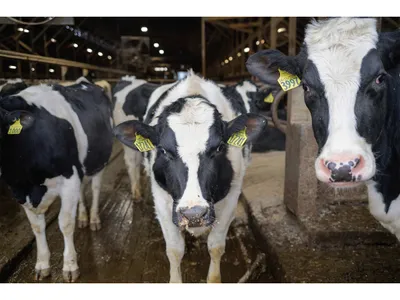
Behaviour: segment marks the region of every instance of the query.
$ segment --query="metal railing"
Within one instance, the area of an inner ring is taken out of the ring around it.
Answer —
[[[18,52],[14,51],[4,50],[0,50],[0,58],[6,58],[34,62],[44,63],[62,66],[69,67],[74,67],[78,68],[91,70],[123,75],[130,75],[129,71],[125,70],[103,67],[102,67],[85,63],[62,59],[37,55]]]

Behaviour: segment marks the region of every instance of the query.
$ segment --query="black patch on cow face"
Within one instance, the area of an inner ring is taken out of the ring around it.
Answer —
[[[128,93],[122,108],[126,115],[132,115],[136,117],[141,121],[143,121],[151,94],[160,86],[148,83],[146,83],[139,86]]]
[[[325,89],[323,84],[320,78],[318,70],[314,63],[309,59],[304,70],[303,76],[303,80],[304,94],[305,103],[311,114],[312,118],[312,125],[314,133],[315,138],[317,142],[319,148],[318,152],[320,152],[325,144],[328,137],[329,111],[329,107],[328,102],[325,95]]]
[[[357,130],[360,135],[361,136],[366,139],[367,143],[374,145],[376,144],[384,128],[386,118],[387,104],[386,100],[387,94],[387,75],[384,69],[383,64],[378,54],[377,50],[373,49],[363,58],[360,72],[361,76],[360,85],[356,98],[355,109],[355,114],[357,121]]]
[[[178,154],[177,145],[175,134],[168,124],[167,117],[174,113],[179,113],[182,109],[187,100],[184,99],[180,99],[166,107],[160,116],[159,121],[156,127],[159,139],[153,170],[157,183],[172,196],[174,203],[179,200],[182,196],[186,187],[188,176],[188,168]]]
[[[225,129],[226,126],[217,110],[214,111],[214,123],[209,130],[209,138],[207,142],[206,149],[203,153],[199,154],[200,166],[199,164],[198,177],[203,197],[211,206],[221,200],[228,194],[233,176],[233,168],[227,156],[227,152],[228,146],[224,143]]]

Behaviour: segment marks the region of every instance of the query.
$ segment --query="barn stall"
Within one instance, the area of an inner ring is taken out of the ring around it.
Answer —
[[[330,189],[316,179],[313,169],[317,148],[312,131],[310,114],[304,103],[302,88],[296,88],[286,93],[281,91],[273,96],[272,104],[265,94],[261,101],[268,104],[261,112],[270,122],[263,140],[253,153],[251,165],[246,172],[234,220],[229,230],[226,248],[221,264],[222,282],[398,282],[400,275],[400,257],[397,239],[378,223],[369,213],[365,187],[340,191]],[[262,49],[277,49],[289,55],[297,55],[304,38],[304,28],[311,18],[207,18],[158,18],[35,18],[1,19],[1,79],[22,78],[27,84],[54,83],[71,84],[82,75],[94,82],[107,81],[112,89],[123,75],[132,75],[155,84],[167,84],[185,77],[189,68],[222,85],[231,86],[245,79],[253,79],[262,91],[268,91],[268,87],[250,75],[245,64],[249,56]],[[139,199],[133,197],[124,161],[122,145],[116,139],[101,187],[99,208],[102,227],[98,232],[76,226],[74,237],[80,269],[79,282],[169,282],[169,264],[162,232],[155,215],[149,181],[142,177],[140,185],[144,192]],[[24,211],[13,197],[6,183],[1,182],[0,231],[3,237],[0,249],[0,278],[2,282],[36,282],[34,269],[37,253],[34,236]],[[196,239],[186,233],[186,249],[182,264],[183,282],[205,282],[210,259],[205,238]],[[51,255],[51,276],[43,282],[62,282],[63,238],[56,219],[61,205],[57,200],[46,214],[46,233]],[[378,18],[378,30],[391,31],[400,27],[400,18]],[[85,199],[91,199],[91,190],[84,180]],[[279,117],[279,106],[285,110],[284,117]]]

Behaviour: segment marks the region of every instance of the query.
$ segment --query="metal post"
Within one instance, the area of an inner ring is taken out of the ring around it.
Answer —
[[[271,17],[270,32],[270,48],[272,49],[276,49],[277,41],[277,24],[278,18],[274,17]]]
[[[289,40],[288,49],[288,55],[292,56],[296,55],[296,17],[289,17],[288,39]]]
[[[204,17],[202,17],[201,24],[201,40],[202,52],[201,50],[202,58],[202,73],[203,77],[206,77],[206,39],[205,26],[205,22],[206,22]]]

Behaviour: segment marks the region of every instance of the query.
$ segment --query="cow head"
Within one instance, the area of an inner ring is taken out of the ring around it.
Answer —
[[[356,182],[367,181],[377,173],[377,161],[379,154],[379,146],[385,139],[385,124],[388,120],[388,114],[391,110],[388,99],[388,93],[394,88],[393,79],[390,73],[400,60],[400,32],[378,34],[376,28],[376,20],[365,18],[334,18],[309,24],[306,29],[304,45],[297,56],[289,57],[276,50],[261,51],[251,56],[247,62],[247,67],[250,72],[264,82],[279,87],[277,80],[280,75],[279,69],[298,76],[303,86],[305,102],[312,116],[312,125],[319,150],[315,165],[317,179],[335,186],[351,186]]]
[[[173,199],[172,221],[179,227],[191,227],[210,226],[215,221],[214,203],[222,199],[228,194],[235,171],[229,156],[229,151],[238,151],[241,156],[241,150],[227,145],[228,139],[235,133],[245,129],[247,134],[247,143],[254,141],[263,130],[266,125],[266,121],[263,117],[253,114],[242,115],[229,122],[223,121],[215,106],[201,96],[192,96],[177,100],[165,108],[158,118],[158,122],[154,127],[138,121],[128,121],[120,124],[114,128],[115,135],[121,142],[135,150],[139,150],[134,144],[139,136],[148,139],[155,148],[150,153],[153,176],[157,182]]]

